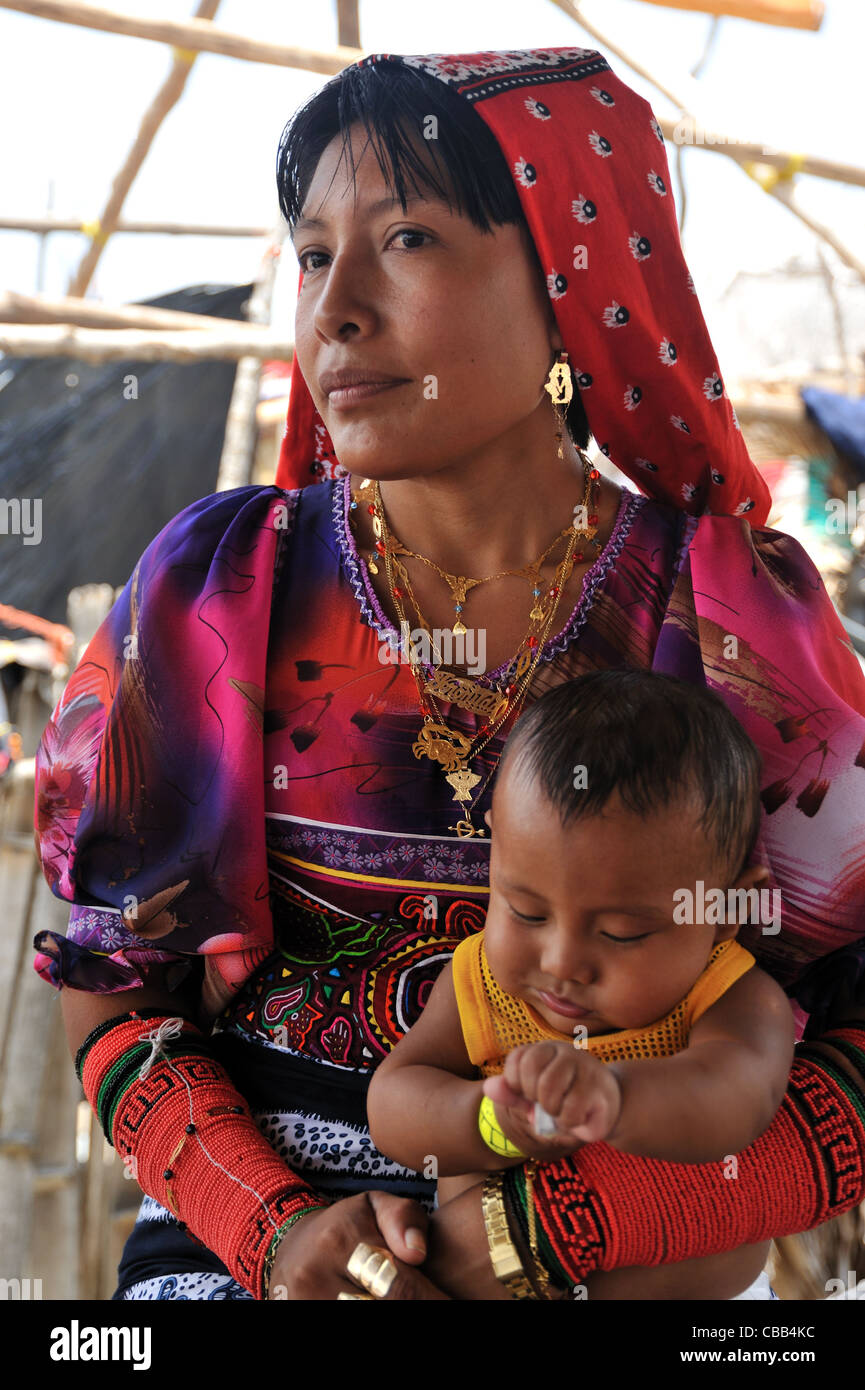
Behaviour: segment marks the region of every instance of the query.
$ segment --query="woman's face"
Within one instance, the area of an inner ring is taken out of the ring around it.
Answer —
[[[301,370],[342,463],[350,472],[382,479],[412,477],[465,466],[491,445],[504,460],[527,449],[554,449],[555,423],[544,383],[560,339],[543,279],[519,225],[509,224],[485,233],[424,189],[425,197],[408,203],[406,215],[391,196],[362,126],[351,130],[356,172],[356,199],[348,161],[340,157],[341,137],[333,140],[321,157],[292,240],[305,275],[296,311],[296,349]],[[352,368],[401,379],[401,384],[347,405],[331,401],[321,382],[323,373]]]

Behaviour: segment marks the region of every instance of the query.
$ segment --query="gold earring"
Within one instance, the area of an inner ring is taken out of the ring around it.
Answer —
[[[556,439],[557,443],[557,457],[563,459],[562,443],[567,407],[573,396],[573,384],[568,352],[561,348],[557,354],[557,358],[550,370],[544,388],[549,393],[557,421]]]

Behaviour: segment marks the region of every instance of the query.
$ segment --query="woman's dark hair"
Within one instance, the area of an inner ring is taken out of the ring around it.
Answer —
[[[348,138],[350,128],[359,122],[364,126],[388,189],[406,211],[406,187],[419,194],[427,187],[463,215],[488,234],[494,225],[518,224],[542,282],[547,283],[505,158],[489,127],[468,103],[437,78],[393,60],[384,60],[363,68],[349,67],[325,84],[288,122],[279,141],[276,169],[278,198],[281,211],[292,230],[299,218],[315,171],[326,146],[339,134],[355,175],[354,157]],[[575,445],[585,449],[591,434],[576,381],[565,422]],[[431,156],[426,162],[420,157],[412,141],[422,139]],[[430,117],[435,117],[436,139],[423,139]]]
[[[538,786],[561,816],[562,823],[601,812],[615,791],[631,812],[643,817],[691,792],[704,808],[699,824],[734,879],[747,867],[759,833],[761,818],[760,783],[762,759],[753,741],[718,694],[676,677],[637,670],[608,669],[587,674],[553,688],[521,716],[507,742],[496,771],[496,785],[506,769]],[[585,789],[575,786],[575,768],[586,767]]]

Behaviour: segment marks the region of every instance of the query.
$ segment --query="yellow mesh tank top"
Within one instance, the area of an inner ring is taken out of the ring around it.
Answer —
[[[465,1043],[470,1059],[484,1077],[502,1072],[505,1055],[516,1046],[547,1040],[573,1042],[573,1034],[559,1033],[525,1002],[501,990],[489,970],[484,945],[483,930],[461,942],[453,954],[453,981]],[[587,1038],[584,1046],[602,1061],[640,1060],[667,1057],[685,1049],[692,1024],[741,976],[755,964],[755,957],[732,939],[714,948],[706,967],[686,996],[667,1015],[641,1029],[626,1029]]]

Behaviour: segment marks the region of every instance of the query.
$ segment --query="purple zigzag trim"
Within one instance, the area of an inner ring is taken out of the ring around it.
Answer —
[[[680,540],[673,568],[670,592],[674,588],[686,555],[689,549],[699,521],[699,517],[695,517],[687,513],[682,513],[680,517]]]
[[[540,661],[548,662],[567,649],[585,624],[597,591],[617,562],[636,517],[650,499],[623,488],[617,518],[606,546],[585,576],[582,591],[576,605],[563,629],[546,643],[541,654]],[[503,667],[496,672],[490,674],[494,677],[505,672]]]
[[[382,637],[395,632],[382,611],[374,591],[369,584],[365,566],[361,565],[348,519],[348,514],[351,498],[350,487],[351,475],[347,475],[342,481],[342,491],[338,485],[338,479],[332,486],[334,529],[339,546],[342,552],[350,584],[360,607],[364,621]]]

